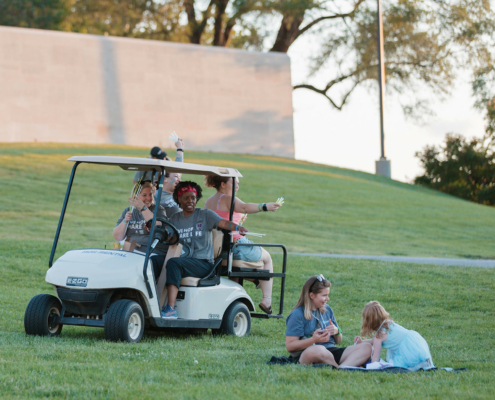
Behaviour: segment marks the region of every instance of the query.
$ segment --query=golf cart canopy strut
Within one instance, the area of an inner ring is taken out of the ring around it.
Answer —
[[[109,165],[115,165],[120,167],[125,170],[138,171],[150,171],[155,170],[160,171],[163,167],[167,173],[177,173],[201,175],[217,175],[227,177],[242,177],[238,170],[232,168],[208,166],[203,165],[179,162],[155,159],[143,158],[122,157],[110,156],[73,156],[67,160],[79,163],[85,163]]]

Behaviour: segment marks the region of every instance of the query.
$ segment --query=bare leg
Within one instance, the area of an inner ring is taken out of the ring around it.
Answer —
[[[179,289],[177,286],[170,284],[167,285],[168,295],[168,305],[170,305],[174,310],[175,303]]]
[[[361,366],[370,359],[371,355],[371,351],[372,347],[370,343],[365,342],[353,346],[347,347],[342,355],[340,362],[340,365],[347,366],[352,366],[356,367]]]
[[[327,350],[324,346],[320,345],[316,345],[307,348],[301,355],[300,360],[299,358],[299,363],[304,365],[319,364],[326,364],[331,365],[337,368],[339,368],[338,364],[336,363],[332,353]]]
[[[264,280],[260,280],[260,284],[263,296],[263,300],[260,302],[267,308],[271,306],[271,300],[272,292],[273,280],[271,277],[268,281]],[[263,250],[262,255],[262,260],[264,264],[264,269],[271,273],[273,270],[273,263],[270,255],[267,251]]]

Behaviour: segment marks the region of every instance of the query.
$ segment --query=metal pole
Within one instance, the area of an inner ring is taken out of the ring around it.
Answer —
[[[384,55],[383,32],[383,24],[382,9],[381,0],[377,0],[377,31],[378,63],[378,79],[379,83],[380,103],[380,123],[381,145],[381,158],[385,158],[384,143],[384,111],[383,107],[385,91],[385,78]]]
[[[379,99],[380,101],[380,135],[381,155],[379,160],[375,162],[376,174],[391,178],[391,165],[390,161],[386,159],[385,155],[384,138],[384,108],[385,86],[384,48],[383,26],[382,7],[381,0],[377,0],[377,42],[378,64]]]

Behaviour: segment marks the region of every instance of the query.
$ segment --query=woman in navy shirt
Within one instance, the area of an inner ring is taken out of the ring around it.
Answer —
[[[307,280],[302,289],[301,295],[296,305],[288,317],[286,323],[286,348],[298,363],[307,365],[314,364],[328,364],[338,368],[342,366],[361,366],[371,358],[371,344],[363,343],[348,347],[336,347],[342,341],[342,334],[331,308],[327,304],[331,284],[321,275],[312,277]]]

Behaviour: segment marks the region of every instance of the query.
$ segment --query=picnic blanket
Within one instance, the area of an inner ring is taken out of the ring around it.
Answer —
[[[367,373],[371,372],[394,373],[392,374],[405,373],[412,373],[417,371],[412,371],[404,368],[389,366],[379,369],[368,369],[360,367],[343,367],[338,369],[353,372],[362,372]],[[295,364],[295,360],[292,356],[286,357],[284,356],[280,357],[272,356],[270,360],[266,364],[273,365],[284,365]],[[426,369],[419,369],[418,371],[428,371],[443,370],[449,372],[453,372],[458,373],[463,371],[467,371],[467,368],[461,368],[455,369],[448,367],[438,368],[434,368]],[[316,368],[326,368],[337,369],[337,368],[331,365],[325,364],[313,364],[312,366]]]

